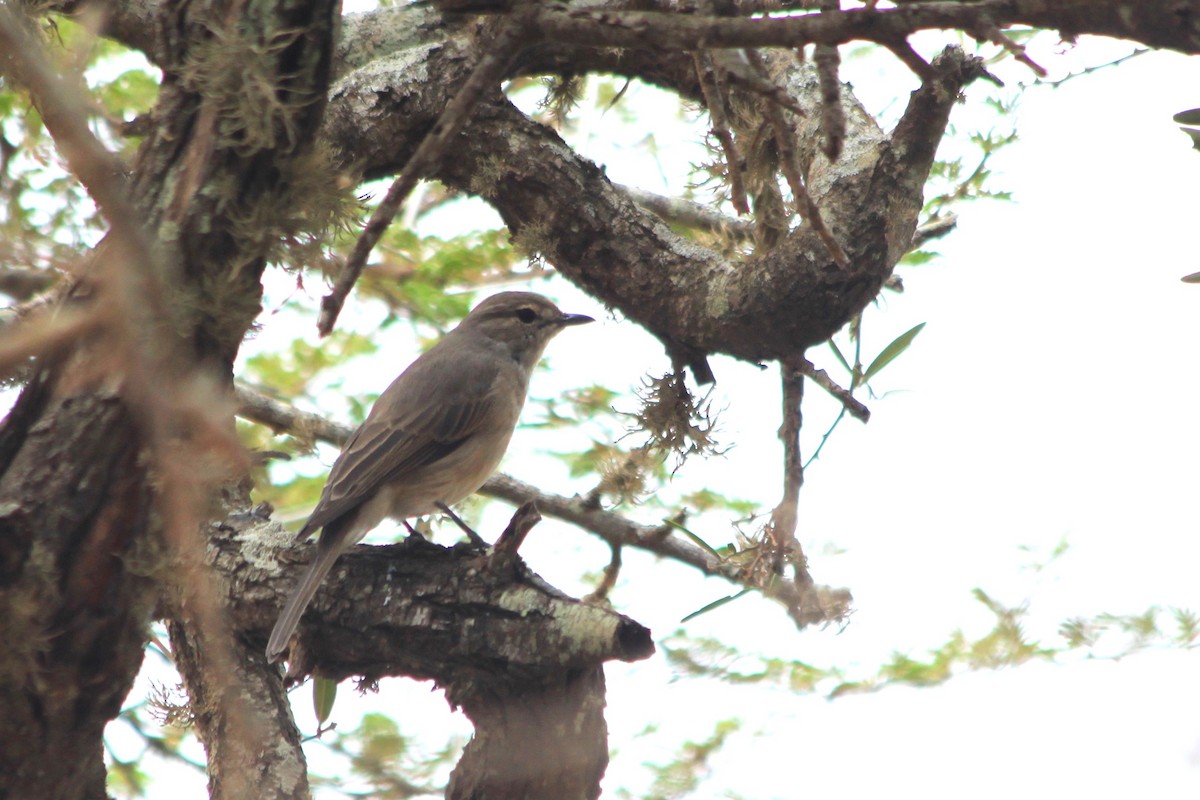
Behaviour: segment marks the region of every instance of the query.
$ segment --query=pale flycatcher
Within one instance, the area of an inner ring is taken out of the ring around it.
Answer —
[[[440,506],[454,504],[476,491],[495,470],[506,450],[524,404],[529,378],[550,339],[565,327],[594,321],[589,316],[562,313],[549,299],[529,292],[506,292],[490,297],[475,307],[460,324],[410,365],[382,394],[335,461],[319,501],[297,538],[302,540],[322,528],[314,558],[287,601],[265,649],[269,660],[276,660],[286,648],[308,603],[340,554],[387,517],[401,520],[430,513]]]

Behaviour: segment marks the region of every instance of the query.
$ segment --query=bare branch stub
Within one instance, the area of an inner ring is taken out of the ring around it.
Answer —
[[[609,564],[604,568],[601,580],[593,591],[584,598],[587,603],[608,601],[608,596],[615,584],[622,565],[621,544],[610,544],[611,556]]]
[[[542,517],[534,501],[527,501],[519,506],[507,526],[494,545],[493,557],[512,561],[516,556],[517,552],[530,531],[541,521]]]

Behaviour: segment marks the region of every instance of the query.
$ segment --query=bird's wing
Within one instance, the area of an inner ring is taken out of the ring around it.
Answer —
[[[502,364],[493,358],[464,356],[460,351],[452,365],[432,349],[401,375],[379,398],[364,423],[357,429],[334,464],[318,504],[297,537],[302,539],[364,503],[382,486],[416,472],[454,452],[489,420],[495,402],[512,402],[503,396],[506,386],[500,381]]]

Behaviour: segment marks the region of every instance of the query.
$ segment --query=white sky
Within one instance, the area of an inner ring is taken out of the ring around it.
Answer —
[[[907,292],[888,296],[866,322],[864,360],[917,322],[929,323],[912,348],[877,379],[870,424],[845,421],[808,474],[802,497],[801,534],[817,581],[854,590],[856,612],[846,629],[798,633],[775,606],[746,599],[694,620],[686,630],[756,652],[869,674],[895,650],[923,658],[958,628],[982,636],[993,621],[969,595],[978,586],[1011,606],[1031,599],[1030,630],[1050,646],[1063,619],[1102,612],[1140,613],[1153,604],[1195,607],[1199,555],[1195,509],[1200,388],[1200,287],[1178,282],[1197,269],[1195,186],[1200,186],[1200,156],[1171,122],[1171,114],[1200,104],[1200,62],[1172,54],[1149,54],[1114,69],[1025,94],[1015,121],[1022,139],[996,158],[993,188],[1012,190],[1016,202],[959,206],[960,229],[934,246],[943,254],[935,263],[903,272]],[[609,668],[608,719],[615,756],[605,786],[643,785],[642,762],[667,762],[681,739],[707,739],[716,720],[740,716],[745,726],[714,761],[712,777],[693,796],[703,798],[880,797],[1140,796],[1194,798],[1200,785],[1200,656],[1159,650],[1117,661],[1081,659],[966,675],[935,689],[897,689],[831,701],[774,690],[719,687],[673,677],[663,658]],[[681,481],[772,504],[779,493],[777,374],[718,358],[714,362],[726,441],[738,445],[725,457],[686,471]],[[631,325],[611,319],[567,333],[550,348],[553,372],[532,389],[536,397],[596,380],[623,389],[666,364],[658,349]],[[631,554],[614,599],[620,609],[665,637],[683,616],[733,589],[678,567]],[[671,141],[667,119],[653,129],[662,150],[653,162],[630,149],[643,130],[610,147],[617,119],[614,111],[582,133],[579,146],[616,180],[653,189],[695,154]],[[343,689],[334,716],[349,728],[363,709],[387,709],[410,735],[470,730],[424,687],[394,680],[363,704]],[[602,568],[608,553],[584,534],[547,521],[534,531],[524,555],[545,578],[569,591],[583,591],[578,574]],[[566,451],[569,445],[520,431],[506,469],[551,491],[580,491],[552,461],[519,455],[533,445]],[[846,74],[876,110],[912,89],[903,67],[849,61]],[[1126,53],[1126,45],[1088,42],[1076,52],[1037,47],[1033,56],[1056,74]],[[837,409],[810,386],[804,419],[809,453]],[[976,85],[953,118],[960,131],[989,118],[979,111],[986,87]],[[205,797],[203,779],[161,782],[154,797]],[[635,88],[622,105],[643,119],[662,103]],[[1044,573],[1029,570],[1065,536],[1072,547]],[[568,286],[558,293],[569,311],[598,311]],[[995,68],[1009,82],[1031,79],[1028,70],[1008,62]],[[297,718],[311,731],[308,687],[297,693]],[[729,529],[708,520],[702,533],[720,545]],[[364,388],[378,392],[393,375],[363,375]],[[832,371],[833,357],[815,350],[813,357]],[[294,333],[267,329],[260,341]],[[659,732],[638,736],[652,722]]]

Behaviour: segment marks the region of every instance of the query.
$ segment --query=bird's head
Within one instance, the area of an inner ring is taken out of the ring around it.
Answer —
[[[540,357],[550,339],[565,327],[594,322],[593,318],[584,315],[564,313],[550,300],[534,292],[503,292],[488,298],[475,307],[460,324],[457,330],[483,336],[508,350],[513,358],[531,367]]]

